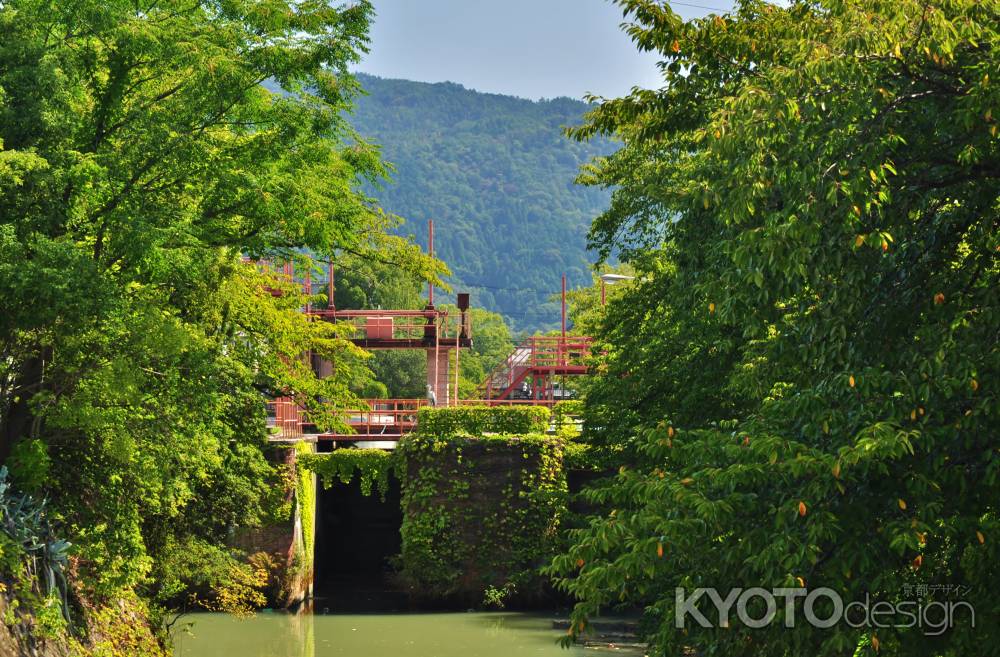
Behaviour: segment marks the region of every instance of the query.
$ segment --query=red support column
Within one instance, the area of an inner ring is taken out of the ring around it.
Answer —
[[[428,222],[428,256],[429,254],[432,258],[434,254],[434,228],[433,221],[431,218]],[[428,303],[432,308],[434,304],[434,287],[433,283],[428,283]]]
[[[566,335],[566,313],[566,275],[562,274],[562,307],[561,328],[562,338],[565,339]]]
[[[306,313],[311,313],[311,300],[312,292],[311,273],[311,269],[307,269],[306,271],[304,284],[305,292],[307,296],[306,305]]]

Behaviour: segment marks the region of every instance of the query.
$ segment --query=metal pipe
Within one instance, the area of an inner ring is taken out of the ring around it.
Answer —
[[[460,361],[460,357],[459,355],[461,346],[460,344],[461,340],[460,337],[456,340],[455,355],[455,376],[454,378],[455,382],[454,405],[459,406],[459,381]]]
[[[428,255],[432,257],[434,256],[434,228],[433,219],[428,219]],[[433,307],[434,301],[434,286],[432,282],[428,282],[428,304]]]
[[[566,276],[564,273],[562,276],[562,310],[561,325],[562,337],[565,339],[566,335]]]
[[[433,378],[433,387],[435,399],[439,402],[438,397],[440,390],[439,370],[440,336],[436,326],[435,328],[435,345],[433,371],[434,369]],[[447,386],[445,389],[445,393],[447,393]]]
[[[328,300],[327,307],[331,310],[335,310],[335,296],[334,271],[332,258],[328,260]]]
[[[307,297],[306,302],[306,314],[311,313],[311,298],[312,294],[311,271],[311,267],[312,265],[310,261],[310,267],[306,271],[304,285]]]

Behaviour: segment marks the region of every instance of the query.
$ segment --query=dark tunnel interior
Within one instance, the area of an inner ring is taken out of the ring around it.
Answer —
[[[399,482],[393,477],[383,501],[377,489],[367,496],[362,493],[357,476],[350,484],[336,482],[328,490],[318,483],[316,528],[314,598],[316,611],[322,613],[403,610],[407,599],[394,585],[390,560],[399,553],[401,545],[400,531],[402,520]]]

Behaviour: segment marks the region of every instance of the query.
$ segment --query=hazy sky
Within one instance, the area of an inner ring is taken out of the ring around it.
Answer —
[[[621,28],[622,10],[608,0],[374,0],[377,14],[372,31],[372,51],[358,69],[378,76],[431,82],[450,81],[481,91],[509,94],[533,99],[566,96],[578,98],[589,92],[610,97],[626,94],[632,86],[659,87],[655,56],[639,53]],[[731,6],[731,0],[691,0],[683,4],[675,2],[674,9],[686,17],[705,15],[712,8],[723,10]]]

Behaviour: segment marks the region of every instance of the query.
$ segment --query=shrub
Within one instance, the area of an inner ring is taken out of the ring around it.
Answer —
[[[444,408],[430,407],[421,408],[418,412],[418,433],[425,436],[448,436],[460,434],[479,436],[489,433],[506,434],[525,434],[543,432],[548,428],[550,413],[548,408],[535,406],[465,406]]]

